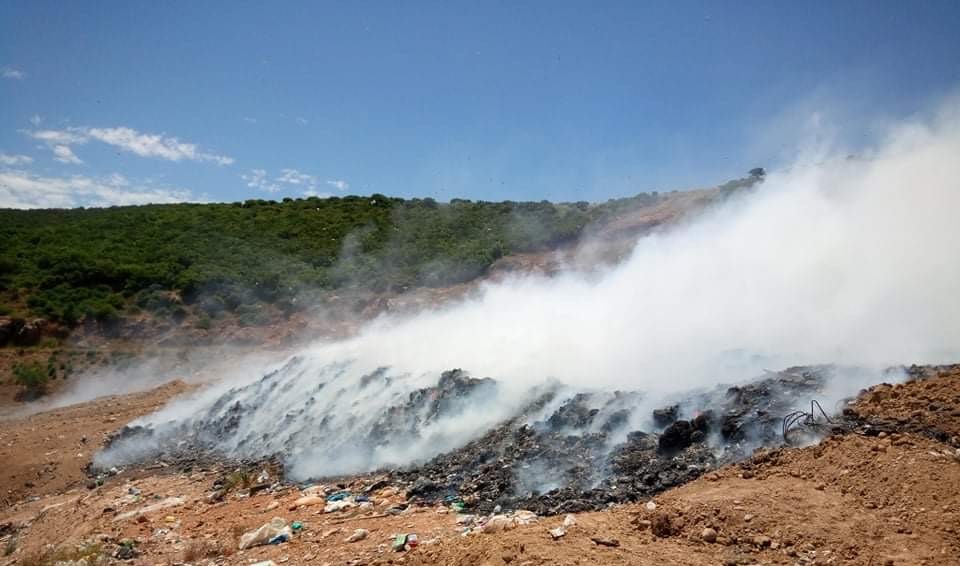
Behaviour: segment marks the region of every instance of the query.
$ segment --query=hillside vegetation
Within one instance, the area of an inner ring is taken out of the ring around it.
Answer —
[[[296,296],[305,290],[329,290],[347,287],[395,291],[414,286],[438,286],[469,280],[484,272],[499,256],[549,248],[577,238],[587,225],[626,210],[656,203],[661,197],[654,193],[599,204],[532,202],[476,202],[459,200],[441,204],[431,199],[399,199],[376,194],[368,197],[286,199],[282,202],[257,200],[225,204],[183,204],[59,210],[0,210],[0,315],[39,316],[70,326],[92,317],[102,322],[143,311],[174,318],[196,315],[204,324],[228,311],[255,325],[259,304],[286,311],[296,309]]]

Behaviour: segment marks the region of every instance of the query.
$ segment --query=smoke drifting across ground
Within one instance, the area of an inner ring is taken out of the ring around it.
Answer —
[[[950,104],[932,121],[899,126],[877,148],[857,159],[817,155],[817,165],[800,165],[770,175],[759,189],[733,197],[683,226],[641,239],[628,260],[597,277],[571,273],[553,278],[519,277],[484,287],[477,297],[457,305],[404,318],[385,316],[373,321],[358,337],[334,344],[316,344],[280,368],[273,381],[252,374],[144,420],[159,439],[196,421],[234,417],[209,438],[229,454],[247,456],[287,453],[295,478],[354,471],[425,458],[468,441],[521,408],[548,379],[575,390],[621,389],[648,393],[652,402],[686,391],[757,376],[763,369],[826,362],[879,368],[899,363],[948,361],[960,350],[960,261],[960,222],[960,104]],[[442,370],[460,368],[499,380],[498,387],[474,392],[444,418],[416,417],[413,432],[376,451],[352,450],[350,440],[368,437],[389,410],[418,388],[436,384]],[[352,431],[343,442],[318,438],[305,432],[320,421],[337,424],[328,431]],[[128,460],[130,446],[120,442],[98,459],[101,464]],[[833,398],[851,394],[866,383],[834,379]]]

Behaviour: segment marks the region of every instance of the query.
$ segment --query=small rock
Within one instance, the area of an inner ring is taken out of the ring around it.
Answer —
[[[665,514],[656,514],[651,523],[651,530],[654,535],[661,538],[666,538],[672,536],[674,533],[674,529],[669,516]]]
[[[712,543],[716,542],[717,538],[717,533],[715,529],[707,527],[703,529],[701,533],[701,537],[704,541],[708,543]]]
[[[350,543],[357,542],[365,539],[369,535],[369,531],[365,529],[360,528],[355,530],[344,542]]]
[[[656,510],[657,508],[657,504],[652,500],[651,500],[647,502],[646,501],[645,508],[647,511],[652,512]]]
[[[769,537],[762,535],[758,535],[753,538],[754,545],[755,545],[761,548],[765,548],[771,545],[772,541]]]
[[[600,537],[591,537],[591,541],[598,545],[602,546],[613,547],[620,547],[620,542],[616,539]]]
[[[567,515],[566,515],[563,522],[563,526],[568,528],[576,525],[577,524],[576,519],[573,514],[569,514]]]
[[[551,536],[553,540],[557,540],[565,536],[566,532],[563,527],[557,527],[548,531]]]
[[[745,516],[744,514],[743,520],[746,522],[751,522],[754,517],[754,515],[752,514],[746,514]]]

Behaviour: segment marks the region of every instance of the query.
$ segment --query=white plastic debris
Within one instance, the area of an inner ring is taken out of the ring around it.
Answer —
[[[272,538],[285,532],[287,528],[285,519],[278,517],[274,517],[270,522],[263,525],[257,529],[246,533],[240,537],[239,550],[243,550],[253,547],[267,544]]]

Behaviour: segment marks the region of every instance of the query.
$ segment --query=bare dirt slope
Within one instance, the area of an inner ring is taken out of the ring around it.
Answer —
[[[463,537],[457,515],[447,508],[414,506],[398,511],[407,498],[389,488],[370,490],[371,505],[324,514],[322,502],[295,506],[304,493],[295,486],[277,485],[249,496],[239,487],[213,503],[214,483],[225,471],[215,468],[185,470],[171,468],[122,472],[94,489],[86,489],[80,469],[103,434],[168,399],[180,386],[170,386],[150,393],[105,399],[20,420],[0,422],[4,462],[41,462],[56,469],[55,478],[17,489],[18,501],[0,511],[0,545],[6,545],[0,564],[52,564],[55,558],[99,557],[101,563],[152,564],[245,564],[264,559],[278,563],[347,565],[400,563],[455,565],[626,564],[689,565],[754,564],[960,565],[960,460],[956,411],[960,410],[960,374],[955,367],[930,370],[931,377],[896,386],[881,385],[864,394],[853,411],[872,426],[829,438],[816,447],[762,451],[740,465],[727,467],[656,497],[654,510],[645,503],[578,515],[557,541],[547,532],[565,521],[561,515],[496,533],[473,532]],[[237,551],[239,536],[276,516],[304,524],[289,542]],[[389,544],[396,533],[417,533],[422,544],[407,552],[392,552]],[[107,556],[121,555],[125,539],[137,556],[125,561]],[[355,543],[344,540],[358,528],[367,529],[367,537]],[[76,457],[80,435],[89,437],[84,459]],[[361,483],[341,486],[355,491]]]
[[[157,410],[173,397],[186,391],[190,386],[181,381],[175,381],[148,392],[102,398],[92,402],[62,408],[17,419],[0,420],[0,459],[3,463],[0,479],[0,508],[32,496],[45,496],[70,488],[81,486],[88,480],[84,469],[93,454],[101,445],[106,435],[134,419]]]

